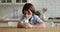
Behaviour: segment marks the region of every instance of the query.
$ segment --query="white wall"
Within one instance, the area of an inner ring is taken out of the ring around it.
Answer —
[[[46,18],[51,17],[60,17],[60,0],[31,0],[31,1],[34,5],[36,8],[36,10],[38,10],[42,11],[42,8],[47,8],[47,11],[45,15]]]
[[[4,6],[0,6],[0,16],[3,17],[7,17],[5,18],[13,16],[13,12],[15,8],[18,12],[18,15],[21,16],[22,12],[21,14],[22,8],[24,6],[18,6],[20,5],[16,6],[12,6],[14,5],[9,6],[7,5],[2,5]]]

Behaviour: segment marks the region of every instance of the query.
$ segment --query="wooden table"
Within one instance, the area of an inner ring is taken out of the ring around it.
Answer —
[[[38,28],[34,27],[36,28],[0,28],[0,32],[60,32],[60,27],[50,27],[42,28]]]

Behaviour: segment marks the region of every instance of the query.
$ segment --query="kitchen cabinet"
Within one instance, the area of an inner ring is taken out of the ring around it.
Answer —
[[[8,22],[0,22],[0,27],[4,26],[8,26]]]
[[[1,0],[1,3],[12,3],[12,0]]]
[[[0,20],[0,27],[17,27],[17,25],[19,21],[18,19],[13,19],[11,20]]]
[[[0,20],[0,27],[17,27],[17,25],[20,20],[18,19],[3,19],[5,20]],[[46,25],[46,27],[60,27],[60,20],[48,20],[44,21]]]
[[[28,0],[0,0],[0,5],[22,5],[30,1]]]
[[[45,21],[46,27],[54,27],[54,22],[46,22]]]
[[[18,23],[19,22],[8,22],[8,26],[17,27]]]
[[[23,3],[27,2],[27,0],[16,0],[16,3]]]
[[[60,27],[60,22],[56,23],[55,22],[55,27]]]
[[[46,27],[60,27],[60,20],[46,20],[44,21],[46,25]]]

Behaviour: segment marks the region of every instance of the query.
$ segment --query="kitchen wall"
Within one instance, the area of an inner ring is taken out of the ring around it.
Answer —
[[[35,7],[35,9],[41,11],[42,14],[42,8],[47,8],[48,9],[45,15],[46,18],[51,17],[60,17],[60,0],[32,0],[28,1],[31,2]],[[5,6],[7,5],[3,6],[5,5],[0,5],[0,16],[3,16],[1,17],[6,16],[8,16],[6,15],[12,16],[8,14],[12,14],[15,7],[19,12],[19,14],[20,16],[23,5],[20,6],[18,5],[14,7],[13,5],[9,6],[10,5]]]
[[[13,16],[15,10],[17,10],[19,16],[21,16],[22,13],[21,12],[23,6],[18,6],[20,5],[16,6],[10,5],[12,6],[8,5],[3,5],[1,6],[0,7],[0,16],[7,18],[9,18]]]
[[[48,9],[44,17],[47,19],[49,17],[60,17],[60,0],[31,0],[28,2],[32,3],[35,7],[35,9],[41,11],[42,14],[42,8],[47,8]],[[13,11],[16,10],[18,11],[18,16],[21,17],[22,13],[21,13],[23,5],[19,5],[15,6],[11,5],[7,5],[3,6],[5,5],[0,5],[0,17],[7,18],[9,18],[13,16]],[[14,8],[15,8],[15,9],[14,10]],[[10,23],[10,22],[9,21],[9,23]],[[11,23],[11,25],[12,25],[12,24]]]
[[[35,5],[36,9],[36,10],[40,10],[42,13],[42,8],[47,8],[47,11],[44,15],[44,16],[47,20],[48,17],[60,17],[60,0],[31,0],[31,2]]]

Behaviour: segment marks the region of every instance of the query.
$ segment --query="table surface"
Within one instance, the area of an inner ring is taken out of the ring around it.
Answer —
[[[19,19],[0,19],[0,22],[19,22],[21,20]],[[59,20],[54,19],[56,20],[44,20],[44,22],[60,22],[60,18]]]
[[[60,27],[52,27],[40,28],[34,27],[36,28],[0,28],[0,32],[60,32]]]

